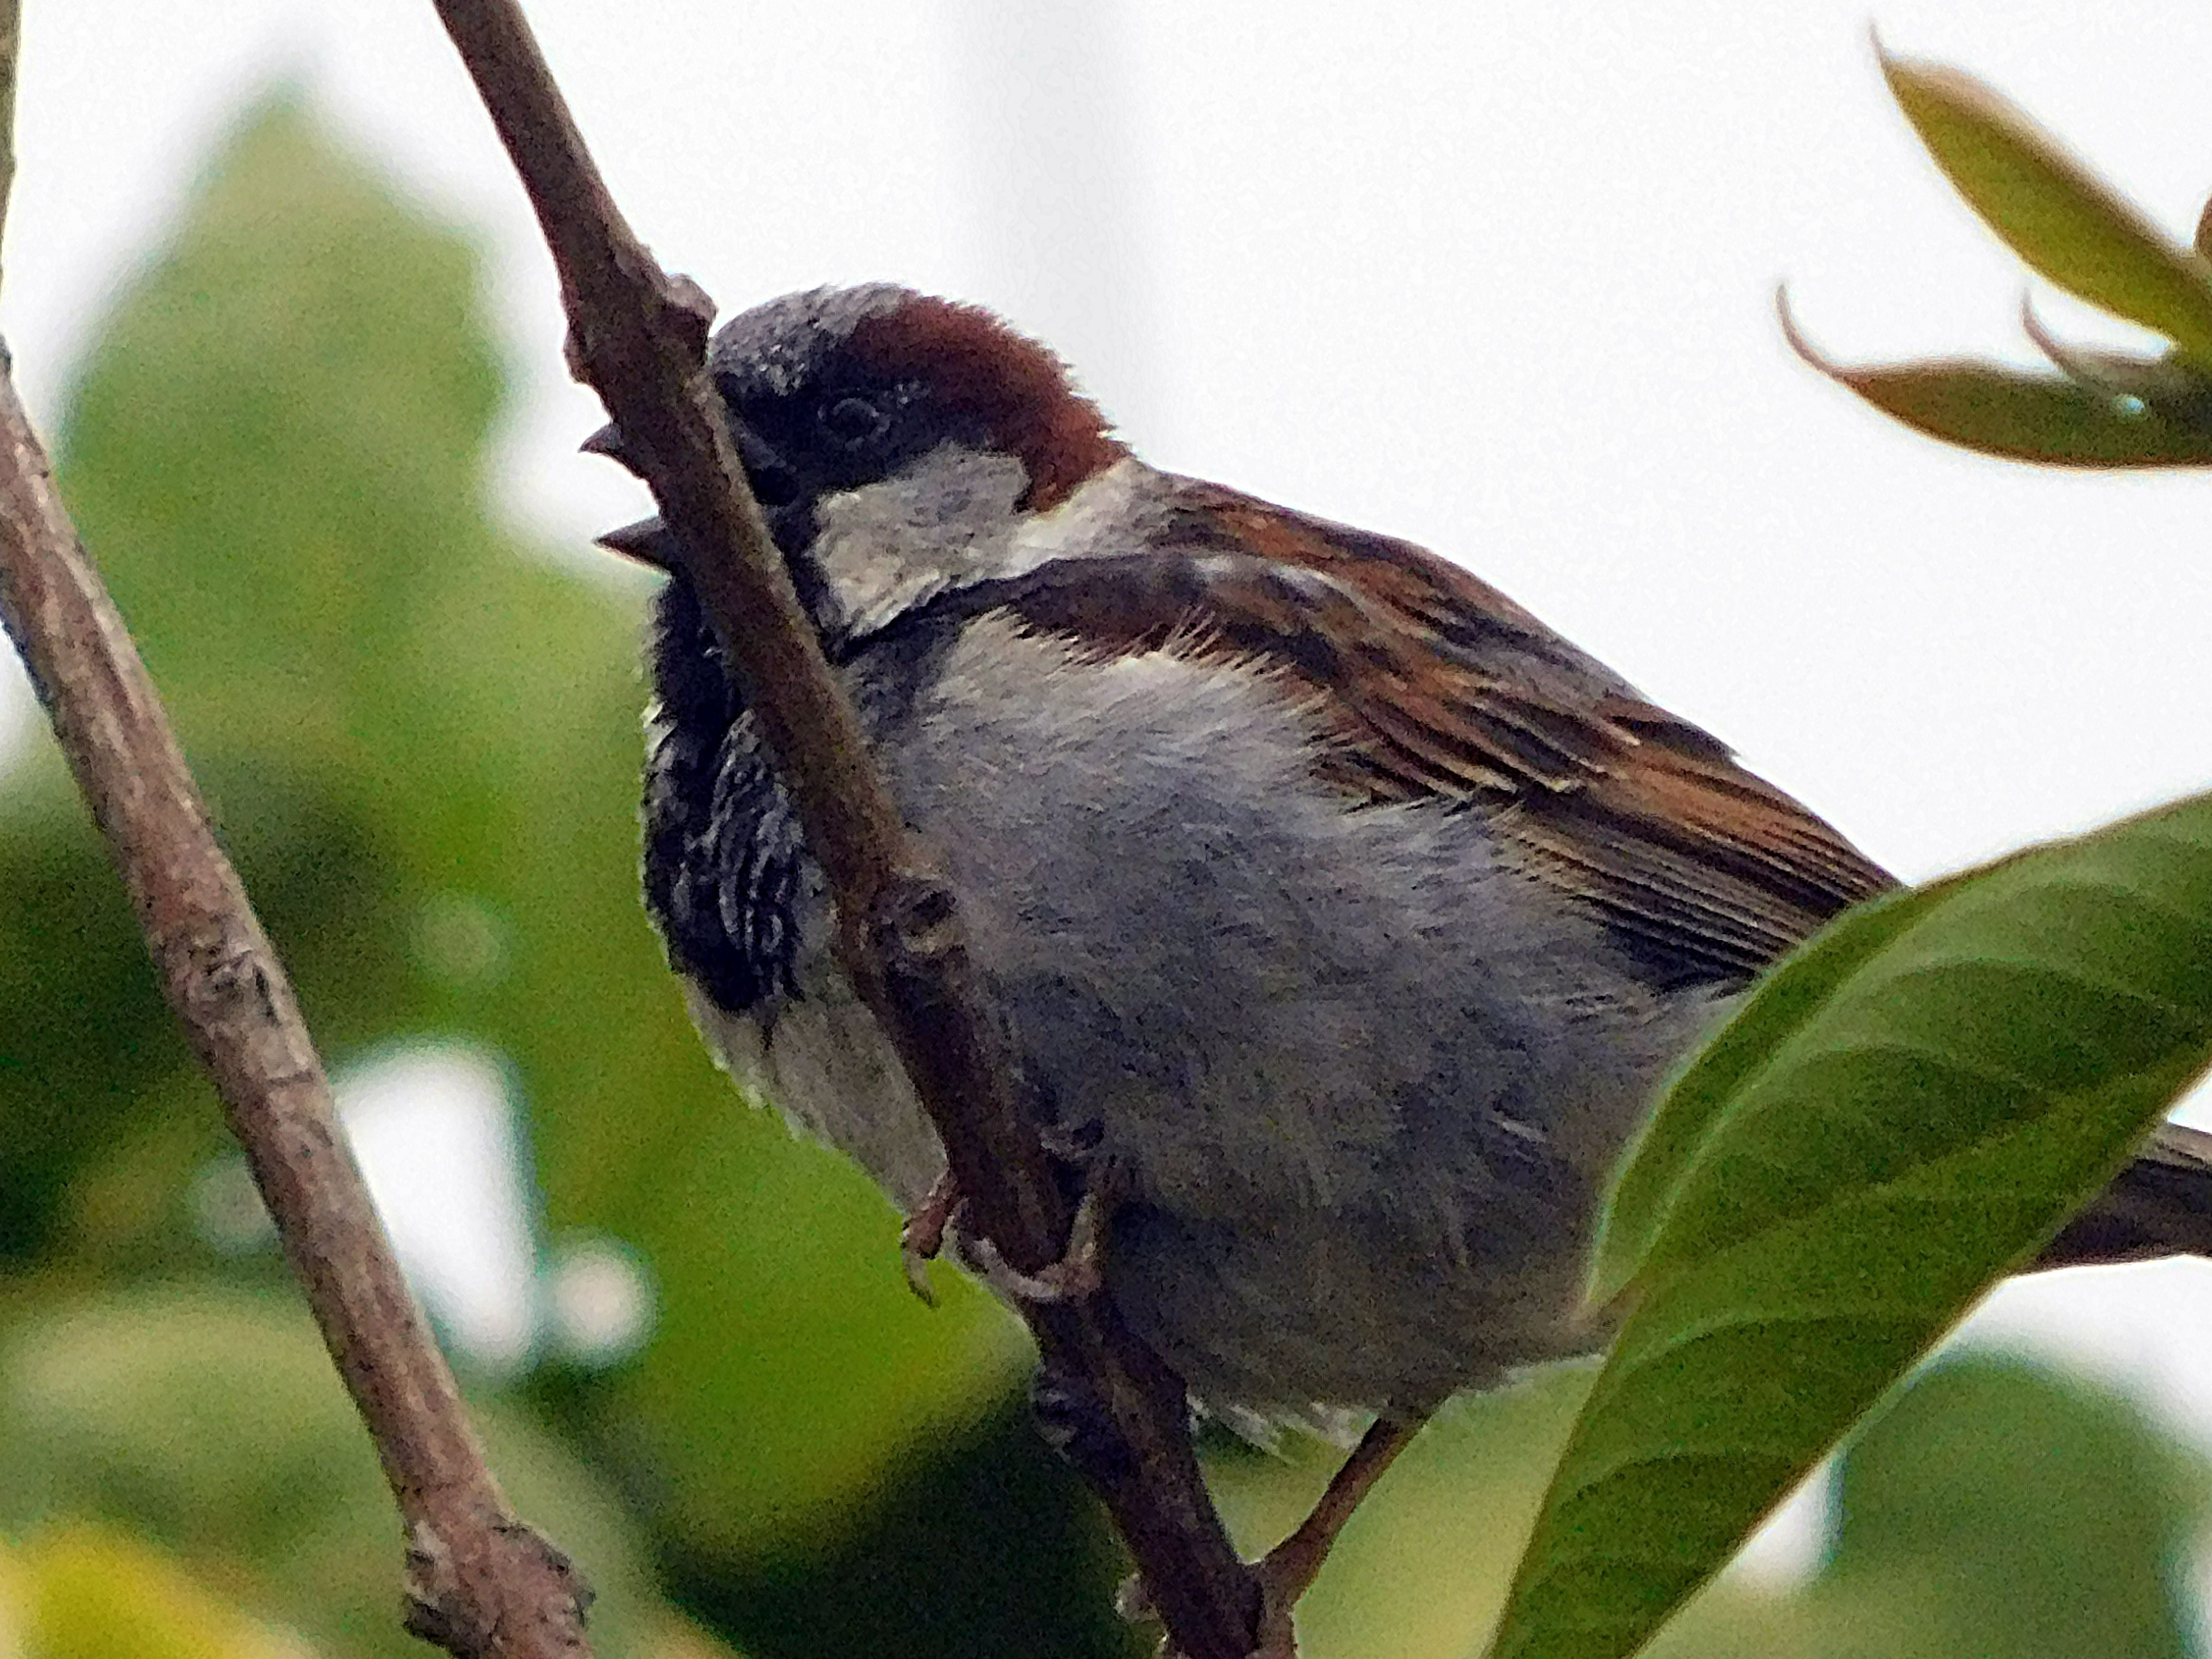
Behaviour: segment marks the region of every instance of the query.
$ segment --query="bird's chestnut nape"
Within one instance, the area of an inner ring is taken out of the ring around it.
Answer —
[[[774,494],[812,498],[889,479],[948,443],[1012,457],[1023,465],[1029,483],[1018,505],[1025,510],[1047,511],[1125,453],[1095,404],[1078,392],[1058,356],[987,310],[886,285],[854,289],[819,290],[770,302],[732,320],[717,337],[709,361],[752,474]]]
[[[1029,488],[1018,505],[1029,511],[1048,512],[1077,488],[1127,454],[1096,404],[1076,389],[1066,366],[1048,347],[1020,333],[985,308],[909,293],[900,303],[855,322],[849,343],[854,358],[887,379],[920,383],[948,420],[980,429],[988,447],[1020,459],[1029,477]]]

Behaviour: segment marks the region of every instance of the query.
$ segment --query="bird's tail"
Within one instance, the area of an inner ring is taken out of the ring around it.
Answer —
[[[2137,1261],[2179,1255],[2212,1256],[2212,1135],[2168,1122],[2160,1127],[2126,1169],[2057,1236],[2032,1265],[2033,1269]]]

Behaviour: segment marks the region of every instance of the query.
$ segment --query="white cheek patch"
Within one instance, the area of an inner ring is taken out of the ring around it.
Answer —
[[[1018,515],[1015,505],[1027,484],[1026,472],[1016,459],[947,445],[892,479],[823,498],[818,505],[815,563],[836,605],[836,624],[848,637],[865,636],[944,592],[1027,574],[1056,557],[1108,554],[1131,544],[1127,507],[1133,481],[1126,461],[1085,483],[1050,514]]]
[[[1008,573],[1006,553],[1013,534],[1014,504],[1026,483],[1024,470],[1016,459],[946,446],[894,478],[821,499],[814,561],[837,607],[836,623],[848,636],[866,635],[945,590]]]
[[[1098,557],[1135,550],[1150,515],[1141,486],[1158,477],[1133,459],[1125,459],[1082,484],[1053,511],[1025,519],[1014,539],[1012,556],[1020,571],[1030,570],[1055,557]]]

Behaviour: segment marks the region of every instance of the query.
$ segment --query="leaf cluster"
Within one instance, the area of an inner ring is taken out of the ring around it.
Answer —
[[[2036,373],[1962,358],[1854,368],[1828,360],[1802,334],[1784,295],[1778,300],[1787,338],[1807,362],[1905,425],[1967,448],[2004,458],[2082,468],[2123,469],[2212,465],[2212,204],[2197,226],[2194,246],[2177,243],[2021,110],[1975,77],[1948,66],[1914,63],[1881,53],[1881,67],[1893,95],[1937,165],[1984,222],[2039,276],[2092,306],[2167,339],[2168,349],[2152,358],[2069,343],[2051,332],[2023,300],[2023,328],[2059,373]]]

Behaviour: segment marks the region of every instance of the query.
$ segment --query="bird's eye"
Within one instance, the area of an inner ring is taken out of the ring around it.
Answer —
[[[855,447],[881,435],[889,422],[875,404],[860,397],[846,396],[825,404],[818,417],[824,430],[840,443]]]

